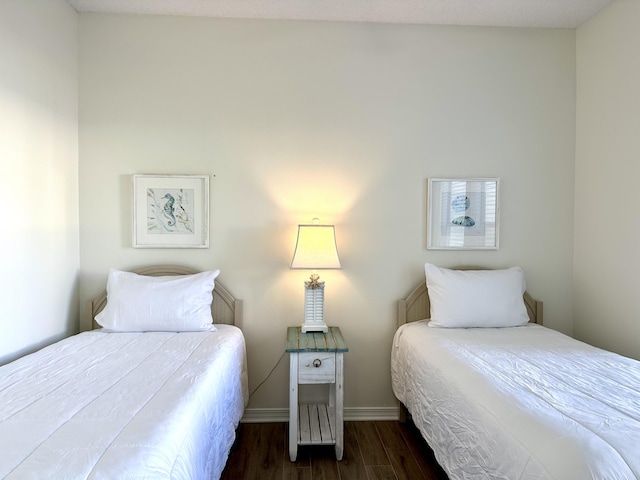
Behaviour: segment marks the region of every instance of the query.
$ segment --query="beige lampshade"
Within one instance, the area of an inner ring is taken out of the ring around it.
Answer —
[[[321,225],[309,224],[307,225],[299,225],[296,247],[290,267],[292,269],[311,269],[315,270],[326,269],[340,269],[341,267],[336,244],[335,235],[335,227],[332,225]]]

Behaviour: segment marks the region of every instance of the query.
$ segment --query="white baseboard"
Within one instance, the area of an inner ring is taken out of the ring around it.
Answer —
[[[264,423],[283,422],[287,422],[289,418],[288,409],[264,408],[254,408],[252,409],[245,409],[244,414],[241,420],[242,423]]]
[[[345,421],[381,421],[398,420],[399,416],[399,411],[397,406],[392,407],[357,407],[344,409],[344,417]],[[241,420],[242,423],[263,423],[288,422],[289,418],[289,412],[288,408],[255,408],[253,409],[246,409]]]
[[[397,406],[391,407],[364,407],[344,408],[344,417],[346,421],[390,421],[388,420],[397,421],[399,418],[399,410]]]

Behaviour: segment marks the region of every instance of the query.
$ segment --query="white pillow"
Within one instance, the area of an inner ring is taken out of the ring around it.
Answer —
[[[453,328],[492,327],[508,327],[525,325],[529,320],[523,298],[525,290],[525,281],[522,269],[518,267],[500,270],[454,270],[437,267],[427,263],[425,267],[426,281],[430,300],[431,326]]]
[[[212,292],[215,286],[215,278],[220,274],[219,270],[205,272],[189,275],[165,276],[148,276],[111,269],[109,274],[107,286],[107,305],[95,318],[98,324],[107,330],[120,332],[161,331],[215,331],[211,312]]]

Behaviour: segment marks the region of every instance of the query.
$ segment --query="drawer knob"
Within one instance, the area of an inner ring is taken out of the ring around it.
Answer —
[[[312,363],[313,365],[313,367],[317,368],[321,366],[322,362],[320,359],[314,359]]]

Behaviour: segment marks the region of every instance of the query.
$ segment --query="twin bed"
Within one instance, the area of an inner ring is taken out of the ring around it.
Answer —
[[[0,478],[15,479],[39,478],[71,479],[82,478],[109,479],[214,479],[220,477],[248,398],[245,344],[241,330],[242,302],[236,299],[215,279],[219,272],[197,272],[183,267],[159,266],[131,272],[111,271],[109,278],[109,303],[106,291],[92,302],[92,316],[100,319],[103,328],[75,335],[0,368]],[[160,311],[172,311],[173,318],[166,317],[159,325]]]
[[[509,269],[511,278],[496,281],[496,275],[507,271],[454,271],[426,265],[427,280],[398,304],[398,329],[393,340],[391,369],[393,390],[434,452],[438,461],[451,479],[555,479],[559,480],[614,479],[640,479],[640,363],[636,361],[590,346],[542,326],[542,305],[524,292],[524,276]],[[504,287],[510,282],[518,287],[505,294]],[[498,325],[490,325],[496,317],[502,317]]]

